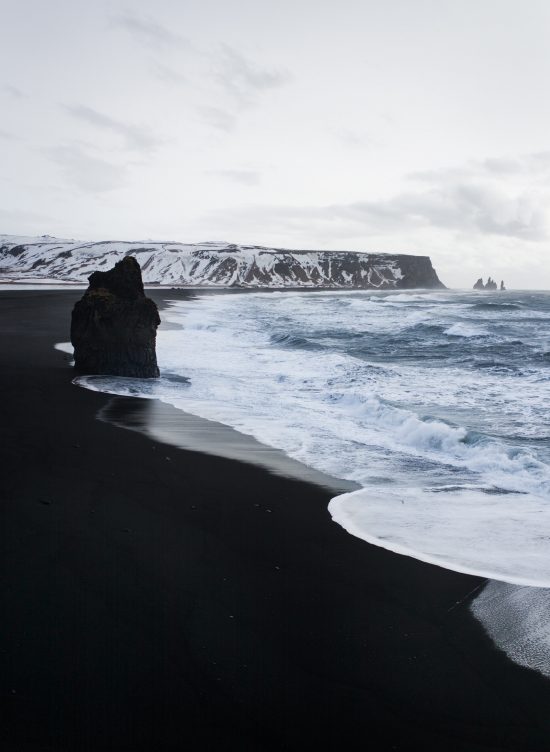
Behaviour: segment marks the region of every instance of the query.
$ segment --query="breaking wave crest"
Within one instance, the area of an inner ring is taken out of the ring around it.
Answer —
[[[514,303],[496,303],[485,302],[483,303],[478,303],[473,306],[474,309],[478,311],[486,311],[498,313],[498,312],[511,311],[516,311],[521,309],[521,305]]]

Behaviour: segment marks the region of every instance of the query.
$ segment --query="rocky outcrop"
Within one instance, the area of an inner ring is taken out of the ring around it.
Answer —
[[[479,278],[474,285],[472,289],[483,290],[497,290],[498,287],[496,282],[490,277],[488,277],[487,283],[484,284],[482,278]],[[500,289],[505,290],[503,281],[501,281],[501,285]]]
[[[76,303],[72,312],[71,337],[75,355],[75,367],[80,373],[152,378],[159,376],[155,350],[156,332],[160,319],[156,304],[145,296],[139,263],[131,256],[126,256],[107,272],[96,271],[90,275],[88,288],[81,300]]]
[[[171,243],[139,243],[110,241],[87,243],[43,237],[33,239],[0,236],[0,278],[15,280],[55,280],[71,282],[84,282],[93,270],[107,266],[129,254],[137,259],[141,267],[145,284],[156,285],[208,287],[279,288],[379,289],[444,288],[428,256],[384,253],[367,253],[351,251],[299,250],[269,248],[253,245],[238,245],[219,242],[208,242],[193,244]]]

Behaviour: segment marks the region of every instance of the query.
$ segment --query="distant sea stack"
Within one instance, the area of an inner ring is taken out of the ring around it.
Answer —
[[[185,287],[288,288],[378,289],[446,288],[439,279],[428,256],[384,253],[367,253],[352,251],[296,250],[269,248],[253,245],[238,245],[219,242],[207,242],[195,244],[115,241],[83,243],[72,240],[61,240],[49,237],[27,238],[0,235],[0,279],[15,281],[43,281],[84,282],[95,269],[106,267],[130,254],[140,263],[144,284]]]
[[[474,285],[472,289],[483,290],[497,290],[498,286],[496,282],[490,277],[488,277],[487,283],[484,284],[482,278],[479,278]],[[500,290],[504,291],[506,289],[502,280],[500,286]]]
[[[89,276],[89,286],[82,299],[75,304],[72,314],[71,337],[75,355],[75,369],[81,373],[150,378],[159,377],[155,346],[156,342],[156,332],[160,319],[156,303],[145,296],[139,262],[131,256],[126,256],[109,271],[96,271]]]

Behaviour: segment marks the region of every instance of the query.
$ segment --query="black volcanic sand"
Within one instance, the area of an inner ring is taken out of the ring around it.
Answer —
[[[0,741],[4,750],[100,751],[109,750],[410,750],[416,744],[422,750],[548,750],[550,746],[550,682],[512,663],[494,647],[469,612],[467,594],[482,581],[386,552],[350,536],[331,520],[326,508],[330,494],[317,486],[279,477],[251,465],[176,448],[95,419],[110,398],[74,386],[67,356],[53,349],[54,342],[67,340],[71,308],[81,291],[0,292],[3,571],[0,627],[2,720]]]

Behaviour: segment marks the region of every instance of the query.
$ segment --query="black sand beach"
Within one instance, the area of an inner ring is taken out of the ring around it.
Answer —
[[[481,581],[386,552],[352,537],[332,522],[326,508],[331,494],[317,486],[277,476],[248,464],[173,447],[95,419],[110,397],[74,387],[67,357],[52,346],[67,339],[71,309],[80,291],[0,291],[2,479],[1,729],[0,742],[5,750],[121,751],[132,750],[410,750],[548,750],[550,746],[550,681],[513,664],[496,649],[469,612],[467,596]],[[147,410],[147,403],[135,399],[135,411]],[[155,292],[157,301],[176,294]]]

